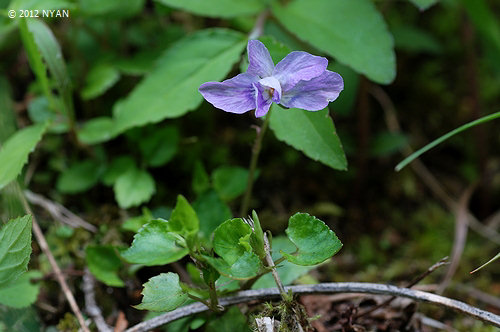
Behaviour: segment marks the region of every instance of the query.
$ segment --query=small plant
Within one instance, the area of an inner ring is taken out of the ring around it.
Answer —
[[[156,311],[170,311],[184,304],[189,298],[203,303],[216,312],[221,311],[218,301],[219,296],[235,290],[249,288],[261,277],[271,271],[284,300],[290,302],[292,297],[285,291],[275,267],[284,261],[303,266],[312,266],[323,262],[337,253],[343,245],[333,231],[322,221],[305,213],[298,213],[290,217],[286,233],[288,238],[295,246],[294,252],[279,250],[280,258],[273,260],[271,256],[270,233],[263,231],[256,212],[252,211],[252,218],[235,218],[227,220],[218,226],[213,233],[213,240],[209,240],[199,233],[200,227],[198,218],[194,210],[183,196],[178,196],[177,203],[169,220],[153,219],[142,227],[135,236],[131,246],[120,254],[129,262],[151,266],[168,264],[177,261],[188,255],[193,260],[195,268],[188,270],[192,275],[192,280],[197,282],[190,285],[179,281],[179,277],[175,272],[163,273],[150,279],[144,286],[142,302],[135,308]],[[232,280],[237,281],[230,286],[226,283]]]

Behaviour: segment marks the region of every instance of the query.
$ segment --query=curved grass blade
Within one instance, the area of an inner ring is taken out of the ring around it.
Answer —
[[[396,165],[395,170],[399,171],[403,168],[421,155],[444,141],[453,136],[472,127],[483,123],[489,121],[500,118],[500,112],[496,112],[473,121],[459,127],[444,135],[425,146],[412,154]]]
[[[484,267],[488,265],[494,261],[500,258],[500,251],[498,254],[487,262],[482,265],[469,273],[472,274],[478,271]]]

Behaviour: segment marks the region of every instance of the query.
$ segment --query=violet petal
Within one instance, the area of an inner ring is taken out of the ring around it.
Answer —
[[[257,76],[246,73],[242,73],[230,79],[220,82],[208,82],[201,85],[199,91],[207,101],[217,108],[221,109],[227,112],[241,114],[256,108],[255,97],[256,91],[252,84],[259,79]]]
[[[335,100],[343,89],[344,85],[342,77],[337,73],[326,70],[323,74],[308,81],[299,81],[291,90],[283,92],[281,103],[283,106],[291,108],[299,108],[311,111],[315,111],[320,110],[326,107],[328,103]]]
[[[257,75],[262,78],[266,77],[271,76],[274,68],[274,64],[271,57],[269,52],[262,42],[258,40],[250,40],[248,43],[247,48],[249,64],[247,71],[247,73]]]
[[[284,92],[294,87],[299,81],[303,80],[307,81],[320,75],[325,71],[329,61],[326,58],[312,55],[306,52],[299,51],[295,51],[290,53],[282,60],[277,64],[273,71],[273,76],[278,79]]]
[[[272,103],[272,99],[269,94],[268,87],[267,87],[263,85],[258,82],[257,82],[253,84],[257,92],[255,99],[256,108],[255,112],[255,116],[257,117],[261,117],[267,114]]]

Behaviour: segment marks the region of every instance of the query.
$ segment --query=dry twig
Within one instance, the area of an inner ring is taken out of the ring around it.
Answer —
[[[449,284],[459,265],[465,245],[468,231],[468,227],[467,206],[475,186],[474,184],[465,191],[460,199],[458,208],[456,212],[455,225],[455,232],[451,256],[451,262],[441,283],[437,291],[438,294],[442,294],[443,292]]]
[[[83,284],[82,289],[85,295],[85,309],[87,313],[91,316],[94,321],[99,332],[113,332],[113,330],[108,326],[103,317],[101,310],[97,305],[95,298],[95,289],[94,291],[95,284],[95,280],[88,269],[89,268],[85,268],[83,279]]]
[[[438,268],[449,263],[447,261],[448,257],[445,257],[436,263],[426,270],[426,271],[415,278],[408,284],[407,284],[405,288],[410,288],[414,286],[434,271]],[[375,306],[374,307],[356,315],[355,314],[355,318],[358,318],[364,316],[373,312],[376,310],[389,304],[397,298],[396,296],[393,296],[380,304]]]
[[[32,222],[33,232],[39,245],[41,249],[47,257],[50,265],[53,270],[64,294],[83,331],[86,332],[91,332],[86,325],[83,316],[73,295],[69,288],[69,287],[50,249],[43,233],[29,205],[18,184],[16,182],[16,189],[23,204],[24,208],[27,213],[32,215]]]
[[[24,191],[25,196],[30,203],[41,207],[45,209],[54,219],[59,221],[72,227],[81,227],[95,233],[98,229],[94,226],[73,213],[65,207],[58,203],[50,200],[41,195],[32,192],[28,190]]]
[[[500,327],[500,316],[487,311],[482,310],[459,301],[434,294],[390,285],[366,283],[327,283],[312,285],[305,285],[286,287],[286,291],[291,290],[295,295],[314,294],[353,293],[362,293],[386,295],[391,295],[409,298],[421,302],[426,302],[454,310],[470,316],[495,326]],[[128,332],[141,332],[148,331],[180,318],[207,311],[207,307],[201,303],[194,303],[156,317],[136,325],[125,331]],[[269,288],[263,289],[242,291],[233,296],[222,298],[219,300],[221,305],[226,306],[258,300],[280,299],[280,291],[276,288]]]

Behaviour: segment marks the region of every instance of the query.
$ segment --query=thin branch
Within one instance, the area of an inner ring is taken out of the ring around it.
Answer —
[[[463,252],[467,238],[468,228],[468,218],[467,214],[469,201],[475,187],[474,183],[463,193],[459,201],[458,207],[456,211],[454,239],[452,248],[450,265],[447,270],[445,275],[437,291],[438,294],[442,294],[449,284],[459,265]]]
[[[18,193],[23,205],[26,212],[27,213],[32,215],[33,228],[33,232],[41,249],[47,257],[48,261],[56,276],[56,278],[69,304],[79,323],[81,327],[84,332],[91,332],[86,325],[83,316],[73,295],[69,288],[69,287],[50,249],[42,231],[37,221],[35,216],[32,211],[26,198],[23,194],[18,184],[16,184]]]
[[[439,330],[453,332],[459,332],[459,331],[439,321],[430,318],[421,314],[417,313],[414,315],[415,319],[419,319],[422,324]]]
[[[487,311],[482,310],[459,301],[434,294],[390,285],[366,283],[345,282],[347,283],[327,283],[312,285],[305,285],[286,287],[286,291],[291,290],[295,295],[318,294],[349,293],[361,293],[398,296],[412,299],[421,302],[425,302],[451,309],[470,316],[500,328],[500,316]],[[156,317],[136,325],[125,331],[128,332],[141,332],[148,331],[180,318],[207,311],[207,307],[201,303],[194,303]],[[219,300],[221,305],[226,306],[259,300],[260,301],[280,298],[280,291],[276,288],[263,289],[242,291],[233,296],[222,298]]]
[[[54,219],[59,221],[72,227],[81,227],[94,233],[98,230],[95,226],[87,222],[78,216],[73,213],[65,207],[58,203],[50,200],[41,195],[32,192],[28,190],[25,190],[24,193],[28,201],[32,204],[37,205],[41,207],[47,211]]]
[[[85,309],[87,313],[91,316],[94,321],[99,332],[112,332],[113,330],[109,327],[103,318],[101,309],[98,306],[95,299],[95,289],[94,291],[95,284],[95,280],[88,269],[86,267],[83,278],[83,284],[82,289],[84,293],[85,301]]]
[[[469,297],[471,297],[489,306],[493,306],[498,309],[500,309],[500,298],[491,294],[486,293],[480,290],[474,288],[470,286],[463,284],[455,284],[451,286],[454,291],[465,294]]]
[[[493,229],[497,229],[500,225],[500,210],[498,210],[486,219],[485,224],[489,227]]]
[[[414,286],[434,271],[438,268],[449,263],[447,261],[448,257],[445,257],[438,262],[433,265],[429,268],[426,271],[415,278],[408,284],[404,287],[406,288],[410,288]],[[392,296],[392,297],[388,299],[380,304],[373,307],[372,308],[360,313],[354,316],[357,318],[364,316],[373,312],[378,309],[383,307],[389,304],[396,299],[396,296]]]

